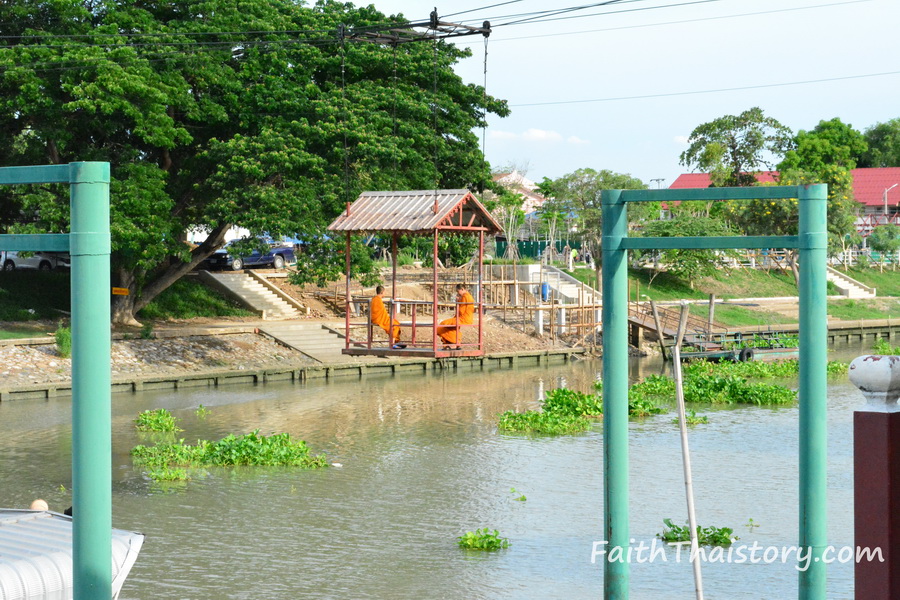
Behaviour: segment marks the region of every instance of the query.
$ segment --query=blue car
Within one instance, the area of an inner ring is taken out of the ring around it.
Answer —
[[[283,268],[288,264],[293,264],[296,259],[292,248],[288,246],[270,244],[268,251],[262,252],[255,248],[249,255],[235,256],[229,253],[229,244],[214,253],[202,261],[198,268],[209,270],[241,270],[247,267],[265,266],[279,269]]]

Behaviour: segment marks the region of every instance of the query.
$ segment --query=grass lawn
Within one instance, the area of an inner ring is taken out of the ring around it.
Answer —
[[[870,287],[876,288],[879,297],[886,296],[900,296],[900,270],[894,271],[889,268],[885,269],[883,273],[877,268],[863,268],[855,267],[846,271],[848,276]],[[846,272],[843,269],[838,269],[840,272]]]
[[[255,314],[245,309],[204,285],[194,278],[186,278],[179,280],[168,288],[139,312],[136,318],[157,320],[172,319],[186,319],[202,317],[212,318],[230,316],[254,316]]]
[[[51,327],[45,323],[67,319],[70,308],[70,289],[69,272],[14,271],[0,273],[0,339],[15,337],[30,337],[43,335],[47,331],[54,331],[56,326]],[[188,277],[180,280],[161,294],[138,314],[138,319],[186,319],[198,317],[250,316],[254,315],[193,278]],[[27,322],[44,322],[43,329],[34,334],[34,327],[22,324]],[[17,326],[10,326],[9,322],[16,322]]]
[[[9,272],[0,272],[0,321],[13,321],[17,322],[45,320],[54,320],[65,318],[70,308],[70,297],[69,274],[65,272],[52,272],[17,270]]]
[[[828,305],[828,313],[829,317],[842,320],[850,320],[900,318],[900,301],[896,298],[877,298],[873,300],[859,300],[855,299],[837,300],[829,300]]]
[[[748,307],[737,305],[729,305],[717,304],[715,308],[714,317],[715,322],[728,327],[740,327],[751,326],[764,327],[772,325],[797,323],[798,319],[778,312],[767,310],[763,307]],[[690,308],[691,314],[702,319],[708,319],[708,304],[693,304]]]

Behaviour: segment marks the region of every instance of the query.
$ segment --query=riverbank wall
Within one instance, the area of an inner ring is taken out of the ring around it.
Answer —
[[[292,382],[299,383],[320,379],[362,380],[369,376],[404,374],[423,374],[446,371],[499,369],[556,364],[562,364],[584,353],[583,348],[566,348],[489,354],[479,357],[399,359],[387,359],[377,362],[353,362],[239,370],[228,370],[142,376],[114,377],[112,383],[112,393],[129,393],[151,390],[171,390],[246,384],[263,384],[269,382]],[[0,390],[0,402],[19,400],[39,400],[71,395],[71,380],[57,383],[43,383]]]

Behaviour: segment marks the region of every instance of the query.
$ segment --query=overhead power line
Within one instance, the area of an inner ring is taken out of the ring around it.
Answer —
[[[529,107],[586,103],[609,102],[616,101],[646,99],[715,93],[779,87],[794,86],[845,80],[879,77],[883,76],[898,75],[900,71],[885,72],[855,75],[790,82],[777,83],[714,89],[640,95],[603,98],[576,100],[513,104],[509,107]]]
[[[846,5],[871,2],[875,0],[846,0],[846,1],[814,5],[745,13],[670,21],[612,27],[576,31],[513,37],[494,38],[494,43],[501,42],[584,34],[662,26],[686,24],[690,23],[741,18],[745,17],[824,8]]]

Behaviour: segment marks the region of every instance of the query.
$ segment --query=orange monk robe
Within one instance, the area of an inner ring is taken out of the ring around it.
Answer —
[[[451,318],[440,322],[441,326],[451,325],[452,327],[438,327],[438,334],[445,344],[457,345],[461,343],[461,334],[459,336],[456,328],[457,324],[464,325],[471,325],[474,321],[473,316],[475,311],[474,298],[467,290],[458,302],[458,323],[456,318]]]
[[[370,310],[371,322],[381,327],[388,335],[392,344],[399,340],[400,336],[400,323],[395,319],[391,319],[386,308],[381,296],[377,295],[371,299]],[[393,334],[391,331],[393,328]]]

